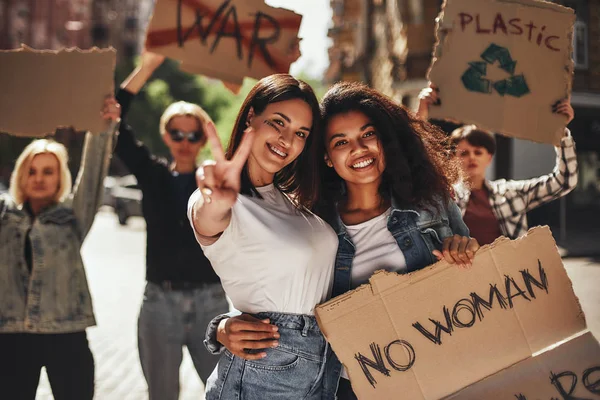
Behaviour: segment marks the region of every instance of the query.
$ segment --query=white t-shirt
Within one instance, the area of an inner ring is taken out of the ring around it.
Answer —
[[[403,273],[407,271],[406,260],[395,239],[391,233],[387,228],[387,222],[391,212],[391,208],[382,214],[372,219],[356,225],[346,225],[346,230],[354,245],[356,251],[352,266],[351,279],[351,287],[355,288],[367,282],[370,277],[376,270],[383,269],[394,272]]]
[[[263,199],[239,194],[233,209],[230,224],[214,244],[201,247],[210,261],[234,307],[243,312],[254,313],[266,311],[301,314],[314,314],[314,307],[327,299],[331,287],[338,241],[336,234],[330,226],[317,216],[298,210],[286,196],[272,185],[257,188]],[[197,190],[190,199],[188,213],[200,194]]]
[[[407,271],[406,260],[395,239],[391,233],[387,228],[387,222],[391,212],[391,208],[382,214],[372,219],[356,225],[346,225],[346,230],[354,245],[356,251],[352,266],[351,277],[351,286],[353,289],[367,282],[371,275],[377,270],[382,269],[402,273]],[[343,378],[348,379],[347,369],[343,368],[341,374]]]

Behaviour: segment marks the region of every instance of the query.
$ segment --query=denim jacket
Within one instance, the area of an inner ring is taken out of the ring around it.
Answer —
[[[432,250],[441,250],[444,239],[453,235],[469,236],[469,231],[462,219],[461,212],[457,205],[452,201],[446,205],[438,203],[439,212],[425,209],[401,209],[392,198],[392,210],[386,226],[395,239],[406,260],[408,272],[412,272],[423,268],[436,262],[437,258],[432,254]],[[339,243],[336,257],[332,296],[335,297],[351,290],[351,273],[355,250],[354,246],[338,214],[336,220],[330,222],[332,226],[338,235]]]
[[[95,323],[90,293],[80,251],[83,241],[91,227],[101,199],[103,188],[103,180],[108,170],[114,136],[118,124],[113,124],[106,133],[96,134],[87,133],[80,168],[72,194],[64,201],[43,210],[33,219],[22,205],[17,205],[8,194],[0,195],[0,333],[63,333],[81,331]],[[26,238],[30,238],[32,266],[30,274],[25,257]]]
[[[395,239],[405,258],[408,272],[412,272],[423,268],[436,262],[437,258],[432,254],[432,250],[441,250],[444,239],[453,235],[469,236],[469,231],[462,219],[461,212],[456,203],[452,201],[445,205],[440,202],[438,204],[439,212],[434,212],[430,210],[413,208],[401,209],[392,198],[392,210],[386,226]],[[338,214],[337,219],[330,222],[338,234],[339,242],[335,266],[334,278],[331,297],[336,297],[352,289],[351,278],[352,266],[355,253],[355,247],[347,233],[346,228]],[[333,351],[329,351],[327,358],[326,371],[324,378],[324,385],[329,388],[336,388],[341,374],[342,365]]]

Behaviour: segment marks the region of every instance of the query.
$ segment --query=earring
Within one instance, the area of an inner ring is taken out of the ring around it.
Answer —
[[[332,166],[333,168],[333,165],[331,161],[329,160],[327,160],[326,163],[327,166],[331,168]]]

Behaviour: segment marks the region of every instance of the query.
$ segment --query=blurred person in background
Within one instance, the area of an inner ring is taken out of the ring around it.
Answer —
[[[569,130],[566,126],[574,117],[574,112],[569,99],[563,99],[550,106],[552,111],[565,117],[565,129],[560,145],[556,147],[556,163],[552,173],[525,180],[510,180],[500,179],[491,181],[486,178],[486,173],[496,151],[496,143],[492,133],[478,128],[474,125],[468,125],[458,128],[451,133],[450,138],[456,148],[456,154],[461,162],[466,182],[455,185],[456,199],[472,237],[476,238],[481,245],[492,243],[499,235],[514,239],[525,234],[528,229],[527,213],[535,208],[566,195],[576,187],[578,176],[578,167],[574,141]],[[418,114],[422,119],[427,120],[430,106],[440,103],[440,92],[433,84],[421,91]]]
[[[103,179],[107,174],[120,111],[116,100],[110,96],[105,102],[102,114],[104,119],[110,122],[107,131],[99,134],[86,133],[83,155],[75,187],[71,192],[72,179],[68,167],[68,155],[65,146],[53,140],[41,139],[35,140],[26,147],[19,157],[11,177],[9,193],[0,194],[0,305],[0,390],[4,399],[35,400],[41,369],[45,367],[55,400],[92,400],[94,393],[94,362],[86,334],[86,328],[96,324],[90,294],[80,250],[84,240],[94,220],[103,193]]]
[[[136,138],[132,129],[126,122],[127,111],[132,100],[164,60],[163,56],[145,51],[141,56],[141,63],[122,84],[116,97],[122,108],[121,125],[115,153],[135,176],[143,194],[142,209],[147,228],[146,265],[146,286],[138,322],[138,349],[143,372],[147,382],[150,400],[176,400],[179,396],[179,370],[183,355],[183,346],[187,347],[194,365],[201,379],[205,383],[219,359],[207,352],[202,342],[206,326],[213,316],[228,311],[229,307],[219,279],[197,243],[187,218],[187,200],[197,187],[195,178],[197,156],[206,143],[204,125],[212,121],[205,111],[197,105],[181,101],[171,104],[162,115],[159,128],[161,137],[171,154],[171,160],[152,155],[145,145]]]

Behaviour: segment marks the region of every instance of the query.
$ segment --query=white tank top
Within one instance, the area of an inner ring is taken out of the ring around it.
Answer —
[[[383,269],[400,273],[405,273],[407,270],[406,260],[395,239],[391,233],[387,228],[387,221],[391,213],[391,208],[380,215],[372,219],[356,225],[346,225],[347,234],[349,235],[355,247],[355,255],[352,266],[351,279],[351,287],[353,289],[367,282],[370,277],[376,270]],[[349,379],[345,366],[341,372],[341,376],[346,379]]]
[[[372,219],[356,225],[346,225],[347,234],[349,235],[355,247],[355,256],[352,263],[351,284],[352,289],[368,282],[368,280],[375,271],[381,269],[401,273],[407,272],[407,267],[405,257],[398,245],[396,240],[387,228],[387,221],[391,213],[391,207],[382,214]]]
[[[234,307],[243,312],[254,313],[267,311],[300,314],[314,314],[314,307],[328,298],[332,282],[338,239],[332,228],[321,219],[313,214],[299,211],[288,198],[271,184],[257,189],[263,199],[241,195],[233,207],[230,224],[215,243],[201,248],[210,261]],[[192,205],[194,196],[200,195],[195,192],[189,200]]]

